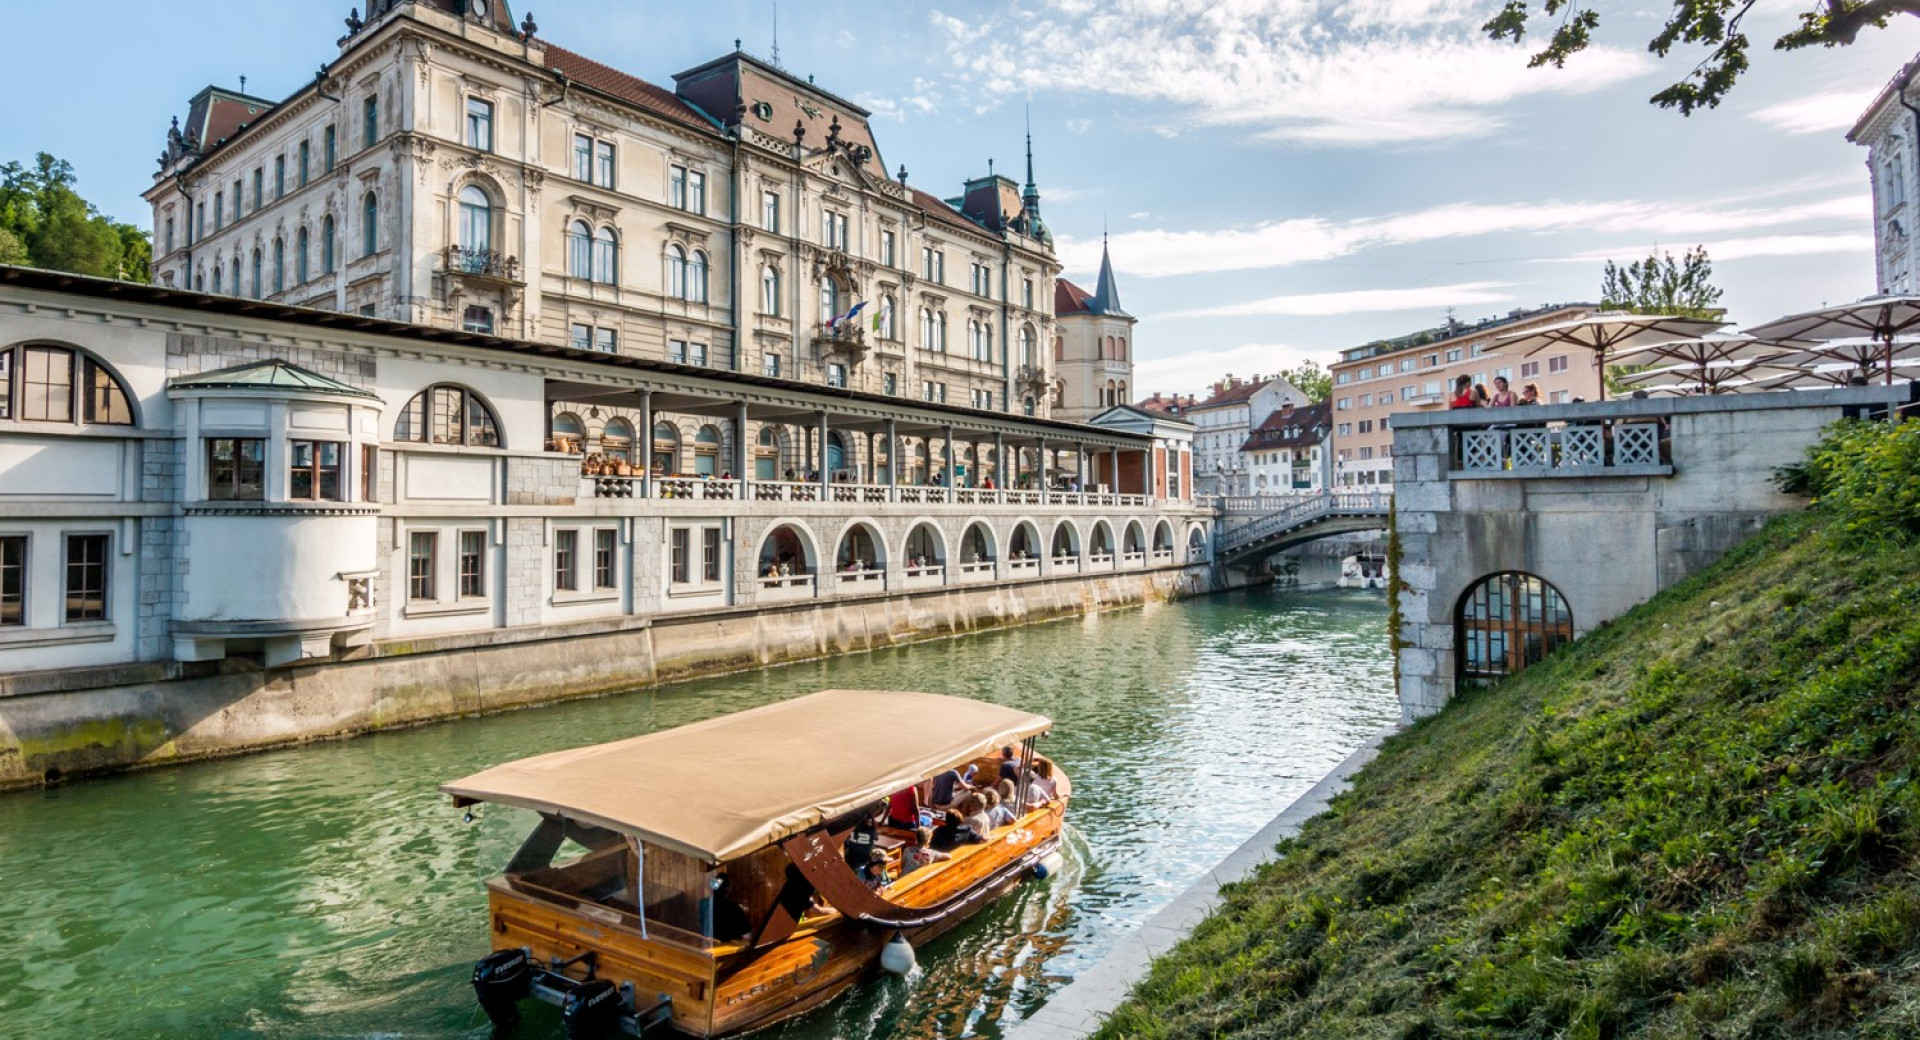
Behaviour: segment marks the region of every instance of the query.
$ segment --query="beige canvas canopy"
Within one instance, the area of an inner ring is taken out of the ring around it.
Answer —
[[[456,799],[497,803],[554,813],[637,837],[643,841],[711,861],[731,860],[871,803],[948,768],[1050,729],[1047,717],[963,698],[910,692],[831,690],[640,737],[531,757],[497,766],[441,787]]]

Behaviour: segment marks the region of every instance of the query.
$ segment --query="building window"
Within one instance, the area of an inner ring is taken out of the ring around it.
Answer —
[[[889,372],[883,374],[883,392],[889,396],[896,396],[898,393],[898,374]]]
[[[437,532],[411,532],[409,536],[408,567],[408,579],[409,597],[411,601],[431,601],[436,598],[435,579],[437,548]]]
[[[687,359],[687,342],[680,340],[669,340],[667,347],[667,360],[674,363],[686,364]]]
[[[718,583],[721,579],[721,558],[722,554],[721,531],[716,527],[705,527],[702,532],[702,580],[709,583]]]
[[[577,590],[576,564],[578,532],[570,529],[555,531],[554,572],[554,589],[562,591]]]
[[[687,267],[684,299],[690,302],[703,303],[708,302],[708,268],[706,254],[698,249],[691,252]]]
[[[845,251],[848,247],[848,217],[844,214],[828,211],[823,213],[822,240],[826,247]]]
[[[592,274],[592,256],[593,242],[591,228],[583,221],[574,221],[567,226],[567,260],[568,274],[574,278],[590,279]]]
[[[887,267],[894,267],[896,263],[896,233],[891,230],[882,230],[880,234],[880,263]]]
[[[378,138],[378,100],[377,95],[370,95],[363,101],[362,122],[362,148],[374,146]]]
[[[844,364],[830,361],[827,366],[827,385],[831,387],[842,388],[847,387],[847,370]]]
[[[1022,306],[1030,310],[1034,308],[1034,284],[1032,278],[1022,278]]]
[[[309,233],[306,227],[302,227],[297,230],[295,248],[296,252],[295,261],[295,270],[296,284],[305,284],[309,279],[310,275],[308,263],[310,244]]]
[[[295,440],[290,442],[291,467],[289,473],[289,498],[293,500],[340,501],[344,499],[341,481],[341,462],[345,445],[339,442]]]
[[[1559,373],[1567,371],[1569,367],[1569,359],[1567,355],[1559,355],[1548,358],[1548,373]]]
[[[376,500],[379,453],[378,445],[364,443],[361,447],[361,464],[359,475],[360,500],[364,502],[372,502]]]
[[[768,232],[778,234],[780,230],[780,206],[781,200],[779,194],[774,192],[764,192],[762,199],[762,229]]]
[[[335,169],[338,153],[336,128],[332,125],[327,125],[323,131],[323,172],[330,173]]]
[[[833,324],[840,315],[841,296],[839,285],[830,274],[821,277],[820,288],[820,324],[827,325]]]
[[[275,238],[272,245],[273,263],[273,292],[277,294],[285,290],[285,248],[283,239]]]
[[[286,164],[284,154],[274,158],[275,195],[276,199],[284,197],[286,190]]]
[[[1373,432],[1373,420],[1361,420],[1358,424],[1358,433],[1365,434]]]
[[[780,276],[778,271],[769,265],[762,268],[761,279],[762,298],[761,303],[761,312],[768,316],[778,316],[780,312]]]
[[[0,536],[0,626],[24,626],[26,617],[25,606],[28,540],[26,535]]]
[[[1460,361],[1462,357],[1462,351],[1458,348],[1453,348],[1445,351],[1445,358],[1448,363],[1452,363]]]
[[[404,442],[499,447],[498,425],[490,408],[477,394],[456,385],[440,384],[423,391],[410,400],[396,421],[393,439]]]
[[[592,264],[592,274],[593,280],[602,284],[612,285],[618,282],[618,241],[614,230],[609,227],[602,227],[595,235],[593,243]]]
[[[616,531],[612,529],[596,529],[594,533],[593,582],[595,589],[609,589],[618,587],[617,574],[617,552]]]
[[[615,147],[612,142],[600,141],[595,144],[595,156],[596,182],[601,186],[611,189],[615,187],[617,165]]]
[[[585,351],[591,349],[593,338],[593,327],[585,324],[573,323],[570,328],[570,345],[573,349]]]
[[[923,276],[928,280],[937,284],[944,284],[944,253],[929,247],[923,247]]]
[[[175,249],[175,220],[170,217],[165,220],[165,235],[164,239],[165,245],[165,252],[171,254]]]
[[[469,185],[459,192],[459,245],[470,254],[484,254],[491,251],[491,235],[493,224],[490,199],[484,191],[477,186]]]
[[[1550,403],[1555,404],[1561,404],[1570,403],[1570,390],[1555,390],[1550,393]]]
[[[971,288],[976,295],[985,296],[991,296],[992,290],[991,269],[985,265],[974,262],[971,266]]]
[[[108,567],[108,535],[102,534],[67,535],[64,601],[64,617],[67,622],[107,621]]]
[[[484,152],[493,152],[493,105],[489,102],[476,98],[468,98],[466,102],[466,143],[471,147]]]
[[[494,330],[494,315],[491,308],[478,305],[470,305],[465,308],[462,324],[463,331],[491,335]]]
[[[261,251],[257,248],[251,251],[250,260],[251,287],[252,295],[256,298],[264,298],[264,287],[262,275],[263,263]]]
[[[264,463],[266,440],[258,438],[209,438],[207,442],[207,499],[215,501],[259,501],[264,499]]]
[[[310,180],[310,142],[304,140],[298,143],[297,152],[297,182],[300,187],[306,187]]]
[[[1337,411],[1345,411],[1351,409],[1351,398],[1347,398],[1343,397],[1336,400],[1335,407]]]
[[[586,135],[576,134],[574,138],[573,155],[573,175],[576,180],[591,183],[593,170],[593,139]]]
[[[29,345],[0,350],[0,419],[17,419],[32,422],[80,422],[102,425],[131,425],[133,421],[130,399],[118,376],[103,364],[69,349],[52,346]]]
[[[225,195],[224,191],[215,192],[213,218],[215,231],[224,228],[224,201]]]
[[[618,347],[617,330],[610,328],[597,328],[595,332],[593,345],[595,350],[605,353],[618,354]]]
[[[458,596],[464,599],[485,597],[485,556],[486,532],[477,530],[459,531],[457,570]]]
[[[770,377],[779,377],[781,373],[781,357],[776,353],[768,352],[763,354],[763,375]]]
[[[692,529],[677,526],[670,531],[670,582],[675,585],[686,585],[691,583],[691,551]]]
[[[669,202],[673,207],[697,214],[705,214],[705,173],[674,164],[670,169]]]
[[[335,224],[332,215],[327,215],[322,218],[321,231],[322,238],[321,245],[321,274],[330,275],[335,271]]]
[[[363,196],[362,209],[362,230],[363,234],[362,249],[362,256],[371,256],[378,251],[378,234],[379,206],[375,192],[369,191]]]

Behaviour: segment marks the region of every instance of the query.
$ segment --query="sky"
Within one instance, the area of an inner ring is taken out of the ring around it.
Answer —
[[[1090,287],[1106,235],[1126,309],[1136,317],[1136,391],[1200,392],[1224,374],[1258,375],[1441,323],[1449,312],[1469,321],[1548,303],[1597,300],[1603,263],[1705,245],[1732,320],[1744,325],[1874,291],[1867,153],[1844,136],[1874,94],[1920,49],[1920,19],[1902,16],[1848,48],[1778,53],[1769,44],[1813,0],[1759,0],[1745,27],[1755,41],[1753,67],[1724,105],[1686,118],[1646,102],[1703,56],[1682,47],[1663,60],[1645,51],[1667,5],[1598,0],[1604,17],[1593,48],[1561,69],[1526,69],[1526,49],[1490,42],[1477,30],[1500,0],[943,0],[908,3],[790,0],[778,9],[778,57],[785,68],[867,108],[887,169],[908,168],[911,184],[945,197],[988,168],[1023,178],[1025,124],[1031,119],[1035,172],[1068,277]],[[48,151],[75,164],[83,193],[113,217],[150,226],[144,201],[169,122],[209,82],[284,98],[335,54],[350,2],[198,0],[184,19],[178,5],[100,0],[90,3],[20,5],[7,16],[13,37],[44,45],[13,49],[0,70],[0,92],[16,101],[0,124],[0,162]],[[657,84],[735,46],[768,58],[775,44],[774,0],[511,0],[516,17],[533,12],[542,36]]]

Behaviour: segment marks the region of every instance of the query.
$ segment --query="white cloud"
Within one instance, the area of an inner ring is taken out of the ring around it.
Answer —
[[[1850,129],[1872,101],[1877,91],[1869,89],[1826,92],[1766,107],[1750,113],[1750,117],[1792,134],[1820,133]]]
[[[1492,133],[1504,125],[1501,107],[1527,96],[1547,92],[1590,92],[1618,83],[1651,68],[1650,58],[1632,51],[1598,45],[1557,71],[1526,68],[1526,49],[1492,42],[1478,29],[1487,12],[1479,0],[1064,0],[1029,0],[1008,14],[966,22],[935,12],[932,22],[949,36],[962,79],[991,96],[1005,97],[1045,90],[1114,95],[1131,101],[1170,104],[1183,116],[1152,128],[1170,134],[1192,125],[1246,129],[1263,139],[1337,145],[1401,145]]]
[[[1293,315],[1300,316],[1332,316],[1394,311],[1438,309],[1459,305],[1501,303],[1514,299],[1513,295],[1502,290],[1513,287],[1511,282],[1484,281],[1405,289],[1370,289],[1276,296],[1239,304],[1150,316],[1154,318],[1185,318],[1231,316]]]
[[[1714,262],[1766,257],[1804,256],[1853,253],[1872,254],[1874,247],[1872,235],[1863,233],[1842,234],[1792,234],[1746,237],[1700,243]],[[1593,251],[1562,258],[1555,258],[1556,262],[1582,263],[1634,259],[1651,254],[1658,246],[1654,244],[1641,244]]]
[[[1201,231],[1138,230],[1112,235],[1111,249],[1121,257],[1130,276],[1156,277],[1278,267],[1332,259],[1376,248],[1491,235],[1570,233],[1645,233],[1678,250],[1713,235],[1791,226],[1811,221],[1863,221],[1871,216],[1871,199],[1864,192],[1786,205],[1745,206],[1710,200],[1483,203],[1453,203],[1405,213],[1340,221],[1315,216]],[[1059,241],[1060,256],[1069,272],[1087,272],[1098,268],[1100,241],[1063,236]]]
[[[1128,391],[1135,401],[1149,396],[1154,392],[1204,394],[1212,383],[1229,373],[1245,376],[1271,374],[1310,359],[1326,368],[1338,351],[1311,351],[1290,345],[1255,343],[1220,349],[1190,351],[1167,357],[1144,357],[1135,363],[1134,384]]]

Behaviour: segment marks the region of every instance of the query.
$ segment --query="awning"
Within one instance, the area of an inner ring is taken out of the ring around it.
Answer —
[[[455,798],[529,808],[612,829],[652,844],[710,861],[731,860],[874,802],[936,773],[1050,729],[1048,718],[975,700],[923,693],[850,690],[830,690],[653,734],[508,762],[441,787]]]

